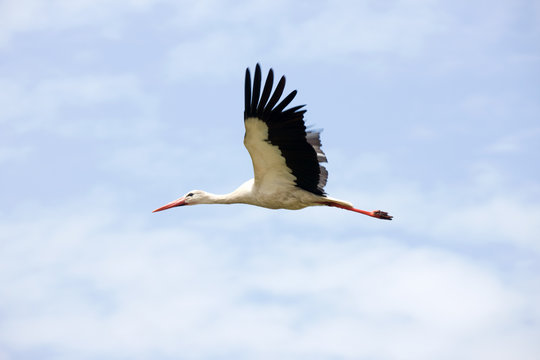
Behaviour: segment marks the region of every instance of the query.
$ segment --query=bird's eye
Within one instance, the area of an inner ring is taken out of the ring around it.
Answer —
[[[190,193],[186,195],[186,197],[190,197],[194,195],[193,193]]]

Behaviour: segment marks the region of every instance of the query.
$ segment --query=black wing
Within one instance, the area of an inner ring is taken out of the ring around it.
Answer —
[[[265,159],[264,151],[258,151],[257,142],[265,141],[278,148],[287,166],[294,177],[294,183],[298,187],[318,195],[325,195],[324,188],[327,181],[328,172],[320,163],[328,161],[321,148],[320,131],[316,130],[307,130],[304,121],[303,116],[306,111],[301,109],[306,105],[295,106],[285,110],[297,94],[296,89],[287,95],[282,101],[278,103],[283,93],[286,78],[282,76],[272,94],[273,78],[273,70],[270,69],[263,89],[261,94],[261,67],[257,63],[252,88],[250,70],[246,68],[245,89],[245,104],[244,119],[246,123],[246,136],[245,144],[252,158],[255,170],[255,182],[264,172],[275,171],[276,166],[272,167],[267,165],[272,160],[270,155]],[[256,126],[261,121],[267,126],[267,134]],[[252,137],[248,132],[258,132],[263,135]],[[276,172],[276,176],[281,175]]]

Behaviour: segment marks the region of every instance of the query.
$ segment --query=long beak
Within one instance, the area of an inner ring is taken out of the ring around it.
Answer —
[[[155,212],[156,212],[179,206],[186,205],[185,201],[185,197],[182,197],[167,204],[161,207],[154,210],[152,211]]]

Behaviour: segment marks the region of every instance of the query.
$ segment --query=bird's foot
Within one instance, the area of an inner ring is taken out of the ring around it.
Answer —
[[[392,220],[393,218],[393,216],[388,215],[388,213],[383,211],[377,210],[371,212],[371,216],[377,218],[387,220]]]

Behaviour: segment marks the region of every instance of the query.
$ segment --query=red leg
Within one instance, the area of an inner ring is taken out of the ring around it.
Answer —
[[[388,215],[388,213],[383,211],[378,210],[372,211],[367,211],[359,209],[357,209],[353,207],[347,207],[340,204],[332,203],[325,203],[325,205],[329,206],[336,207],[347,210],[352,211],[366,215],[377,218],[387,220],[392,220],[393,216]]]

